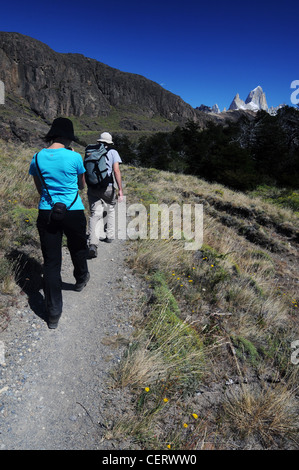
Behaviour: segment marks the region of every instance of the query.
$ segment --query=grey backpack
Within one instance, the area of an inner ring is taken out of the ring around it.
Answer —
[[[88,145],[85,150],[84,164],[85,170],[86,168],[85,178],[87,185],[90,186],[101,189],[105,189],[112,180],[112,177],[108,175],[107,158],[107,150],[103,143],[93,145]]]

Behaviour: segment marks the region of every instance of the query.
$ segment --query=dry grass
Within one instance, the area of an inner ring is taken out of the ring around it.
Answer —
[[[20,289],[17,283],[18,279],[18,261],[10,257],[13,250],[28,244],[35,243],[38,239],[36,227],[37,205],[39,199],[33,183],[32,178],[28,173],[31,160],[34,153],[34,149],[30,149],[22,145],[4,142],[0,140],[0,154],[1,176],[0,199],[0,224],[1,228],[0,245],[0,254],[1,258],[0,267],[0,292],[2,307],[2,316],[5,326],[7,325],[7,311],[10,304],[14,302],[14,298],[18,295]]]
[[[2,178],[0,194],[2,203],[9,200],[13,204],[21,203],[27,207],[35,207],[39,199],[34,186],[32,183],[32,178],[28,173],[31,160],[34,153],[34,149],[30,149],[23,145],[17,145],[9,144],[0,140],[0,158],[2,174]]]
[[[265,447],[272,446],[276,439],[282,440],[287,436],[296,442],[299,424],[295,401],[294,400],[294,390],[288,390],[284,385],[280,385],[273,388],[264,388],[259,391],[246,391],[239,396],[233,395],[227,398],[223,405],[223,416],[229,424],[232,430],[242,438],[258,437]]]
[[[298,229],[298,219],[291,210],[280,209],[257,198],[252,198],[218,185],[212,185],[193,177],[149,170],[124,168],[124,180],[130,182],[127,186],[127,193],[131,202],[141,202],[147,207],[152,203],[167,204],[204,203],[204,239],[202,248],[195,252],[184,250],[184,240],[139,240],[134,243],[135,249],[130,259],[131,267],[146,276],[151,287],[153,273],[160,272],[165,276],[167,285],[179,306],[179,316],[187,322],[194,322],[194,327],[203,341],[206,361],[215,364],[215,369],[203,375],[205,383],[222,380],[236,373],[245,380],[252,375],[261,376],[267,371],[279,381],[284,376],[285,388],[261,389],[259,379],[253,391],[237,395],[225,402],[219,396],[224,422],[217,428],[213,417],[204,424],[196,445],[198,449],[205,443],[204,432],[213,448],[223,448],[226,435],[226,423],[230,422],[236,439],[240,439],[240,446],[246,448],[249,439],[253,438],[253,446],[276,446],[275,436],[282,439],[284,433],[293,440],[298,429],[294,414],[294,388],[289,385],[289,374],[299,375],[290,362],[290,343],[299,336],[296,318],[298,294],[293,283],[284,283],[282,256],[264,247],[262,241],[272,238],[272,231],[278,224]],[[250,242],[234,225],[222,224],[217,206],[223,215],[224,207],[239,220],[239,226],[246,223],[253,227],[266,220],[259,233],[266,236],[260,238],[261,244]],[[138,350],[138,367],[144,362],[147,370],[146,375],[150,377],[149,351],[145,348],[142,353]],[[280,237],[278,230],[276,240],[285,256],[294,255],[294,249]],[[153,368],[155,379],[159,369],[164,379],[163,358],[158,352]],[[238,369],[222,344],[231,344],[238,362]],[[181,436],[181,444],[176,439],[176,449],[188,445],[186,439]],[[296,272],[290,265],[288,272],[291,279]],[[242,220],[248,213],[252,219]],[[127,382],[133,381],[135,371]],[[126,370],[132,370],[129,364]],[[247,419],[251,425],[246,426]],[[272,229],[268,232],[267,225]],[[175,419],[173,425],[176,430]]]
[[[194,377],[198,377],[202,374],[204,367],[204,356],[201,342],[197,334],[188,320],[182,321],[177,317],[176,306],[171,304],[173,300],[170,292],[160,283],[156,290],[157,299],[149,317],[141,329],[137,337],[133,340],[124,357],[117,378],[118,386],[124,387],[129,386],[134,389],[149,387],[160,382],[171,381],[176,376],[176,383],[182,386],[191,382]]]

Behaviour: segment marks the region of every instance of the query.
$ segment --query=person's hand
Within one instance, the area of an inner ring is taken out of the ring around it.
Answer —
[[[118,202],[122,202],[123,200],[123,194],[122,190],[119,190],[118,195]]]

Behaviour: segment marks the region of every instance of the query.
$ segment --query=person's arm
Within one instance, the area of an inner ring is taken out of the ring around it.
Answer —
[[[119,194],[118,192],[118,201],[121,202],[122,202],[123,198],[122,181],[121,174],[119,166],[119,164],[118,162],[113,164],[113,169],[116,182],[117,182]]]
[[[42,191],[42,186],[39,178],[36,174],[34,177],[33,175],[34,182],[37,190],[40,195],[41,195]]]
[[[84,188],[86,183],[85,182],[85,174],[83,173],[79,175],[78,176],[78,186],[79,190],[85,189]]]

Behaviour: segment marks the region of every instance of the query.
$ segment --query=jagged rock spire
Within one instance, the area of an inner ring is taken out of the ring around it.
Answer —
[[[263,110],[268,111],[268,107],[265,94],[262,89],[261,86],[257,86],[256,88],[251,91],[246,98],[245,102],[240,98],[238,92],[230,105],[229,110],[241,109],[245,109],[255,111]]]

